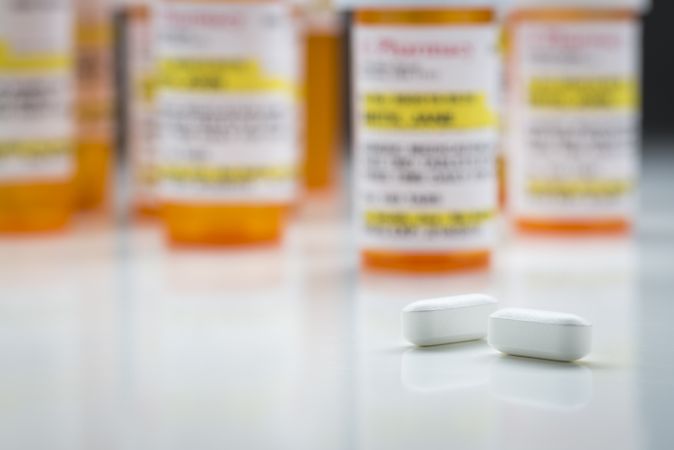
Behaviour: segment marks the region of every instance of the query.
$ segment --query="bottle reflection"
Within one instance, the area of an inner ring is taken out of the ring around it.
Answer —
[[[115,440],[118,412],[115,400],[119,391],[117,358],[118,332],[117,311],[112,275],[111,244],[92,233],[77,241],[68,236],[38,239],[28,242],[3,242],[0,253],[12,256],[4,259],[0,268],[0,351],[3,355],[0,365],[0,440],[6,448],[40,448],[67,449],[104,448],[103,441],[107,444]],[[95,238],[98,245],[91,245],[89,237]]]
[[[311,259],[302,257],[301,261],[312,261],[301,267],[302,292],[298,306],[298,324],[301,337],[299,343],[299,358],[293,398],[292,445],[287,448],[306,449],[337,450],[354,447],[354,400],[353,396],[355,377],[352,369],[354,357],[352,342],[351,325],[353,306],[351,298],[353,280],[351,274],[345,271],[333,269],[335,263],[326,257],[337,252],[326,252],[324,247],[335,245],[335,242],[320,242],[316,227],[322,228],[322,223],[312,220],[304,223],[298,246],[301,253],[311,254]]]
[[[674,416],[674,390],[667,385],[674,379],[674,347],[666,343],[671,336],[672,326],[671,321],[674,316],[674,303],[671,296],[674,291],[674,266],[671,259],[674,254],[674,231],[671,226],[674,221],[674,210],[660,205],[674,205],[674,190],[662,188],[661,182],[664,178],[657,176],[645,181],[644,198],[644,209],[649,211],[648,220],[644,220],[641,227],[640,266],[643,275],[639,283],[639,296],[637,322],[637,340],[640,350],[638,357],[638,369],[639,415],[644,427],[648,448],[669,448],[674,440],[674,428],[671,423]],[[662,152],[658,158],[652,158],[647,169],[650,174],[664,175],[664,171],[670,174],[674,161],[672,152]]]
[[[0,350],[3,356],[0,367],[0,439],[7,448],[31,448],[80,449],[80,422],[84,416],[81,386],[83,375],[80,369],[80,337],[78,333],[77,300],[57,294],[50,302],[41,301],[39,297],[25,291],[20,293],[16,302],[8,301],[7,290],[0,292],[3,298],[2,316],[0,320]]]
[[[284,249],[242,253],[234,252],[166,251],[162,256],[155,286],[147,286],[137,305],[135,376],[147,425],[139,433],[143,448],[267,448],[272,442],[285,443],[293,429],[293,399],[299,356],[298,288],[292,263]]]

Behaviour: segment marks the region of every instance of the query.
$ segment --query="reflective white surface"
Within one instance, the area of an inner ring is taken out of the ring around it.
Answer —
[[[150,224],[119,227],[85,220],[66,236],[0,240],[0,441],[3,449],[97,450],[102,449],[357,449],[361,450],[470,449],[674,449],[674,210],[673,158],[649,161],[646,168],[643,223],[636,239],[562,240],[504,236],[491,272],[440,277],[413,277],[358,273],[343,210],[323,202],[323,211],[304,211],[296,220],[285,244],[279,248],[229,251],[177,251],[164,247],[160,230]],[[483,342],[416,349],[404,342],[400,334],[400,309],[413,300],[470,292],[485,292],[500,298],[503,306],[522,306],[571,312],[594,321],[594,350],[581,364],[564,364],[500,356]]]

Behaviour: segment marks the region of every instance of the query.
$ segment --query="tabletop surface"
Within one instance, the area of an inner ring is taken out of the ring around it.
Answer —
[[[439,277],[415,277],[359,272],[345,208],[339,200],[316,200],[297,215],[283,245],[276,248],[224,250],[178,250],[165,247],[160,228],[150,223],[112,223],[83,218],[70,233],[54,237],[0,239],[0,440],[3,449],[95,450],[168,449],[416,450],[449,449],[575,450],[673,449],[674,439],[674,157],[663,151],[645,161],[640,228],[634,237],[593,239],[526,238],[503,232],[491,271]],[[413,300],[481,291],[496,296],[503,306],[521,306],[570,312],[590,319],[594,325],[593,352],[579,364],[565,364],[501,356],[484,342],[416,349],[400,337],[400,309]]]

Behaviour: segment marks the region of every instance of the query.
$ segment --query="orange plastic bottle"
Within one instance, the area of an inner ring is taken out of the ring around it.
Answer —
[[[72,34],[73,12],[69,0],[47,2],[37,2],[28,7],[21,2],[0,2],[0,232],[14,233],[57,230],[67,225],[73,212],[72,180],[74,171],[73,133],[74,129],[73,100],[74,63]]]
[[[497,142],[497,35],[492,1],[466,1],[447,6],[443,1],[408,2],[364,1],[356,2],[353,31],[355,198],[362,262],[365,268],[417,272],[443,272],[487,267],[490,260],[497,196],[495,151]]]
[[[648,7],[645,0],[565,1],[542,1],[524,0],[516,3],[508,19],[508,100],[509,208],[518,229],[525,232],[586,234],[626,233],[633,227],[636,185],[639,174],[640,109],[640,87],[639,12]]]
[[[77,77],[77,110],[78,116],[76,194],[77,204],[80,209],[88,210],[101,207],[107,200],[111,172],[113,164],[114,140],[113,117],[114,113],[113,92],[113,20],[111,0],[75,0],[77,8],[76,31],[76,49],[78,58]]]
[[[303,172],[304,186],[310,192],[322,192],[334,188],[337,182],[341,165],[342,127],[342,62],[343,28],[338,14],[331,9],[330,1],[311,1],[304,10],[305,62],[305,107],[304,112],[306,119],[304,126],[305,132],[305,147]]]
[[[234,245],[273,242],[281,239],[289,208],[297,194],[298,170],[300,153],[298,118],[299,42],[298,25],[292,8],[283,1],[181,1],[163,1],[155,18],[159,39],[157,46],[159,76],[156,104],[158,117],[157,164],[161,213],[170,241],[177,244],[206,245]]]
[[[158,216],[159,208],[156,196],[155,143],[155,124],[154,97],[156,78],[153,46],[151,6],[148,1],[133,1],[124,8],[124,30],[125,56],[124,75],[125,83],[124,102],[126,122],[123,127],[125,135],[124,139],[127,149],[127,157],[131,187],[131,202],[133,210],[140,216],[153,217]]]

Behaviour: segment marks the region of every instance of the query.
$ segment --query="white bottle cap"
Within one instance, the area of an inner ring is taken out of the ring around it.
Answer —
[[[505,0],[509,9],[534,8],[552,8],[573,9],[577,8],[584,9],[596,9],[600,10],[611,9],[627,9],[645,13],[651,7],[651,0]]]
[[[499,0],[335,0],[336,8],[346,10],[366,7],[389,8],[410,8],[417,9],[442,7],[455,8],[494,8],[502,2]]]

